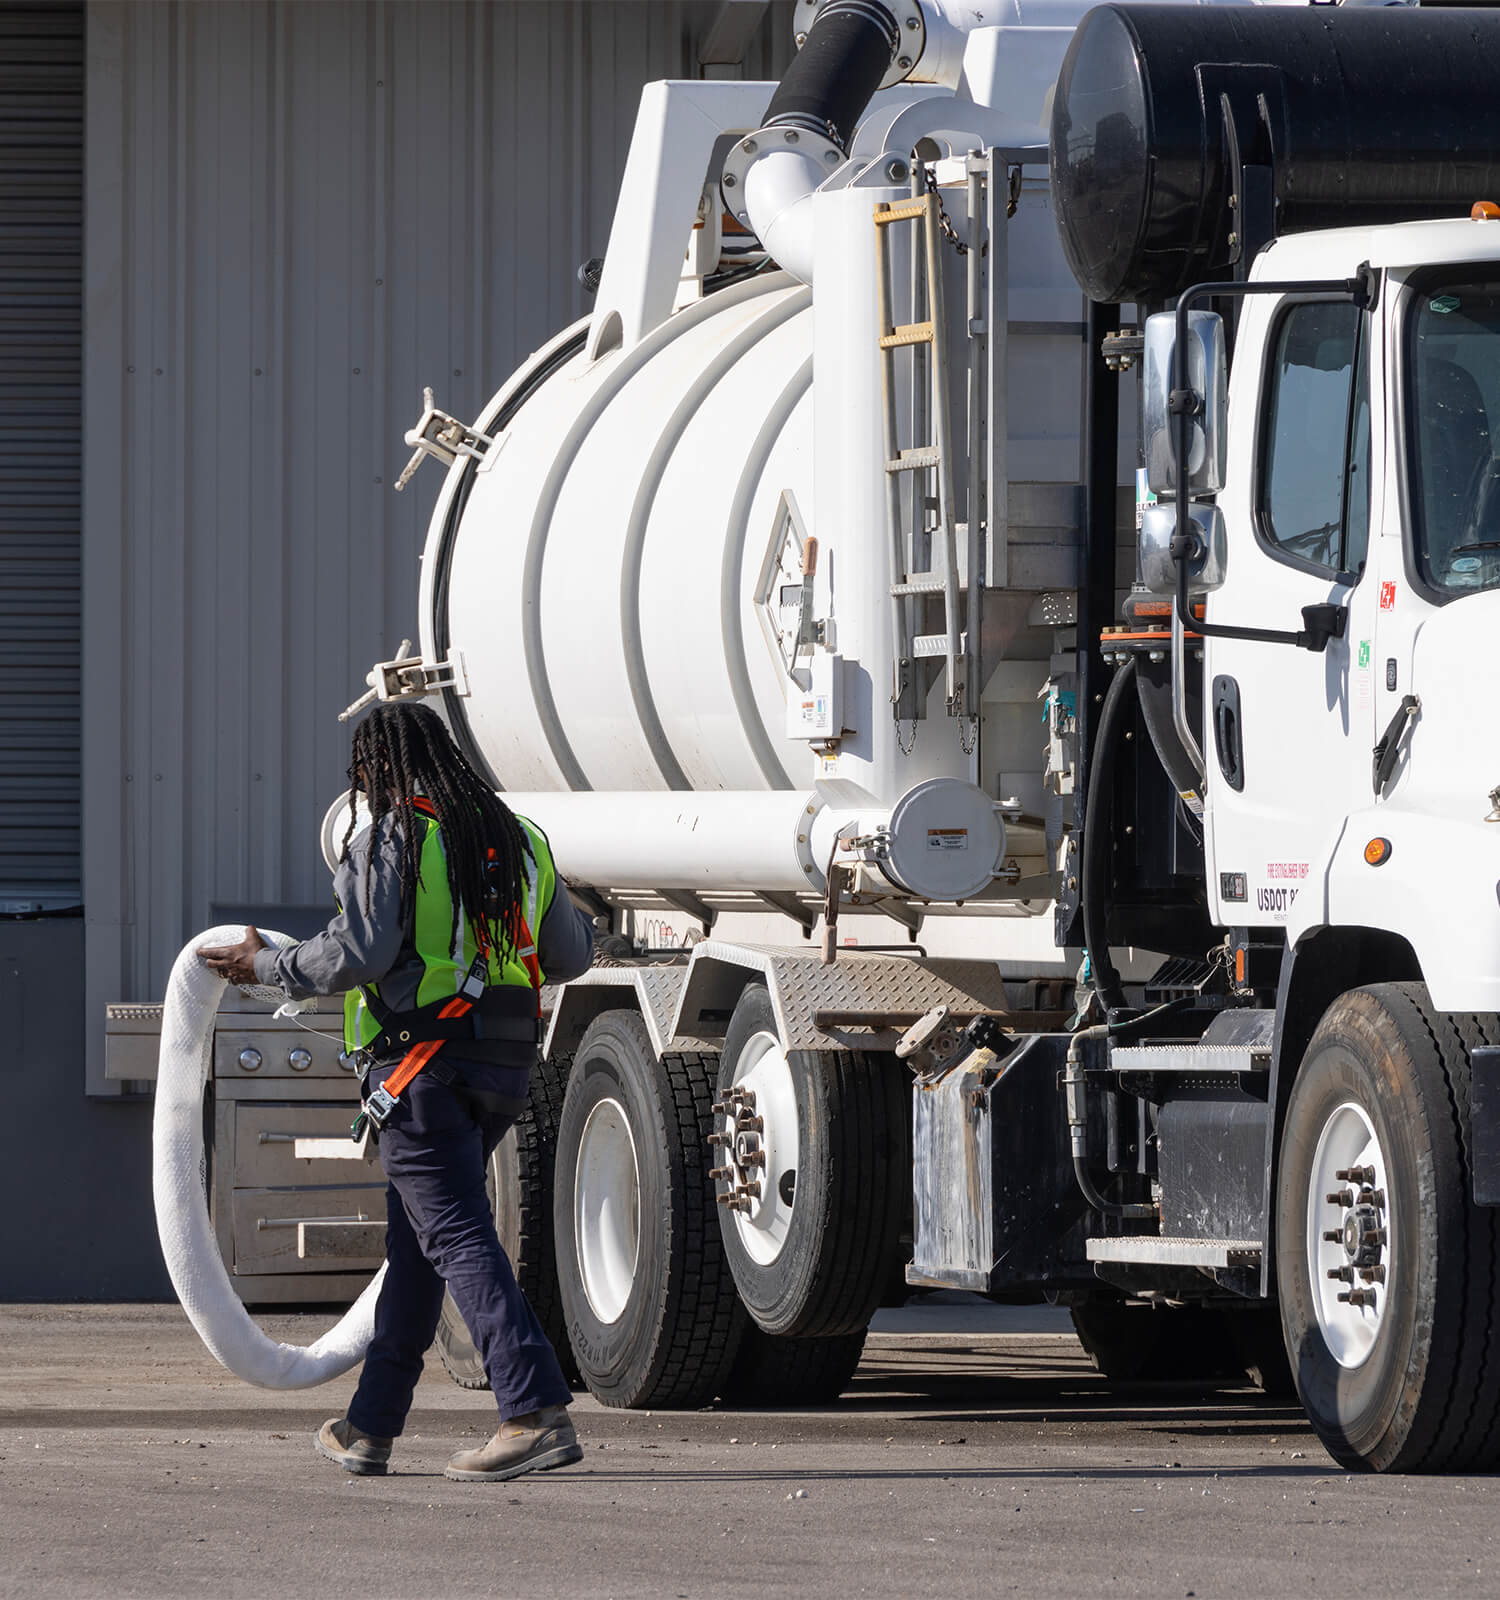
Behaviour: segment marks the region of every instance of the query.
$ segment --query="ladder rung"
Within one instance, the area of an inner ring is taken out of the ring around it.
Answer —
[[[917,579],[893,585],[889,589],[892,597],[939,594],[946,592],[946,581],[942,576]]]
[[[878,340],[879,347],[883,350],[923,343],[932,343],[935,339],[934,323],[929,320],[915,324],[897,325],[890,334],[880,336]]]
[[[895,473],[930,469],[939,465],[941,461],[941,452],[935,447],[901,450],[897,458],[886,462],[886,473]]]
[[[874,214],[874,220],[877,227],[895,222],[916,220],[926,217],[928,209],[928,200],[924,197],[902,202],[888,203],[878,207]]]
[[[946,634],[917,635],[911,640],[913,657],[918,658],[946,657],[949,642]],[[964,631],[959,634],[959,655],[964,656],[967,652],[967,633]]]

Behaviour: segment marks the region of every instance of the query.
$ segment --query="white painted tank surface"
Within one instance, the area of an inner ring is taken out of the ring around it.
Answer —
[[[590,362],[581,350],[522,403],[473,478],[449,550],[436,551],[462,468],[450,473],[428,552],[427,659],[459,652],[469,684],[461,715],[498,782],[508,790],[760,789],[805,786],[813,776],[808,746],[785,738],[785,692],[752,603],[783,489],[810,507],[812,496],[811,289],[770,269],[676,311],[638,343]],[[446,597],[435,590],[446,555]]]

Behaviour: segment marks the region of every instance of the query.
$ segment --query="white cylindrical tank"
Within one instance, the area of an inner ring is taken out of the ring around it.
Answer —
[[[580,351],[520,404],[473,478],[459,516],[448,515],[462,467],[453,469],[428,542],[423,647],[428,660],[461,655],[468,690],[460,710],[474,744],[506,789],[743,789],[803,787],[814,778],[808,746],[785,738],[785,680],[762,637],[753,602],[780,497],[787,489],[812,504],[811,291],[780,273],[768,272],[709,296],[672,316],[634,347],[590,362]]]

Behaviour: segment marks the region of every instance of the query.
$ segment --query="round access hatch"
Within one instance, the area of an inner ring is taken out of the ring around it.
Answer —
[[[976,786],[957,779],[938,777],[917,784],[899,799],[890,816],[886,874],[914,896],[938,902],[968,899],[989,886],[1004,852],[1005,828],[991,798]]]

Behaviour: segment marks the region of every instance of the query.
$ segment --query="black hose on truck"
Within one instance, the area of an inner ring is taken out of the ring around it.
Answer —
[[[805,130],[833,140],[846,152],[857,122],[889,68],[900,41],[900,28],[895,14],[878,0],[829,0],[820,10],[797,57],[792,61],[771,100],[762,127]]]
[[[1107,899],[1112,836],[1114,767],[1120,745],[1122,728],[1134,702],[1136,663],[1132,657],[1116,670],[1105,698],[1089,774],[1084,823],[1081,896],[1086,946],[1094,988],[1107,1012],[1126,1005],[1121,978],[1111,958],[1107,930]]]

